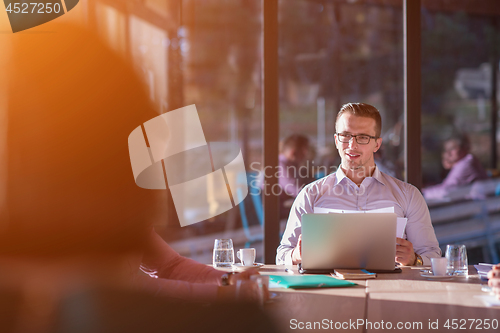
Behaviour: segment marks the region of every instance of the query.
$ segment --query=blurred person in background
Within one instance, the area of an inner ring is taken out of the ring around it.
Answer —
[[[317,163],[315,167],[314,172],[316,179],[324,177],[334,172],[336,172],[341,162],[340,156],[338,154],[335,144],[328,144],[318,151]]]
[[[308,137],[300,134],[294,134],[285,138],[280,144],[278,180],[281,189],[280,196],[280,218],[287,218],[293,201],[303,187],[311,182],[315,180],[312,173],[313,171],[308,162],[312,160],[312,152]]]
[[[2,121],[0,185],[0,311],[0,332],[53,332],[58,323],[61,331],[70,331],[78,326],[80,332],[92,332],[107,327],[111,331],[129,332],[141,327],[151,332],[166,327],[196,332],[202,327],[210,331],[220,324],[213,312],[218,310],[197,307],[188,301],[209,302],[234,299],[236,280],[249,278],[254,272],[230,275],[181,256],[169,247],[152,229],[153,222],[165,220],[166,191],[143,190],[134,183],[129,157],[127,139],[132,130],[157,115],[152,109],[143,85],[129,65],[100,41],[96,34],[81,28],[51,23],[51,33],[15,34],[0,40],[3,53],[0,114]],[[259,327],[267,320],[251,308],[245,317],[238,316],[236,305],[225,309],[229,322],[246,324],[245,329],[270,330],[270,326]],[[119,293],[108,299],[85,296],[72,303],[64,303],[64,299],[75,293],[95,289],[132,291],[131,295]],[[160,278],[155,279],[138,273],[141,262],[148,273]],[[60,317],[60,308],[67,312],[67,321]],[[191,320],[199,314],[201,321]]]
[[[468,136],[464,133],[455,133],[445,141],[443,145],[442,160],[442,164],[445,170],[450,170],[442,183],[425,188],[422,191],[425,199],[441,199],[445,197],[451,192],[460,187],[468,185],[478,180],[482,180],[487,178],[487,174],[479,161],[474,155],[470,153],[470,142]]]

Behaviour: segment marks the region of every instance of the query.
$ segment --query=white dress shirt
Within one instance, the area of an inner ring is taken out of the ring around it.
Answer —
[[[340,167],[337,171],[304,187],[295,200],[291,209],[286,228],[277,251],[276,264],[292,265],[292,250],[296,247],[298,238],[301,233],[301,215],[308,213],[314,213],[314,208],[319,207],[333,209],[354,210],[363,211],[389,207],[393,207],[397,216],[407,218],[407,223],[404,237],[412,243],[415,252],[423,257],[424,265],[430,265],[430,257],[441,257],[441,251],[432,226],[429,211],[424,198],[416,187],[380,172],[377,167],[374,171],[373,176],[365,178],[359,187],[343,173]]]

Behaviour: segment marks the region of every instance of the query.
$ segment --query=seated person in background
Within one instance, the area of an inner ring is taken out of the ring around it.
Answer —
[[[3,54],[8,56],[7,64],[1,62],[0,92],[7,101],[0,104],[4,137],[1,141],[0,188],[0,265],[2,272],[0,290],[14,290],[23,295],[21,309],[30,309],[20,314],[18,332],[52,331],[43,325],[49,325],[58,301],[74,291],[98,287],[125,287],[149,291],[174,299],[205,301],[215,301],[218,296],[234,297],[234,288],[220,286],[226,283],[234,284],[238,278],[248,278],[251,273],[229,276],[222,272],[178,255],[152,230],[151,224],[165,219],[166,191],[143,190],[134,183],[130,162],[127,141],[132,130],[158,114],[152,108],[142,83],[129,65],[101,42],[97,35],[80,28],[49,23],[53,33],[15,35],[9,45],[0,45]],[[159,269],[159,276],[170,279],[154,279],[138,274],[140,261]]]
[[[308,137],[298,134],[294,134],[285,138],[281,143],[279,159],[279,174],[278,181],[281,189],[280,196],[280,214],[281,218],[286,218],[291,209],[285,205],[289,200],[293,201],[303,187],[313,181],[312,168],[306,164],[310,160],[311,150]]]
[[[462,186],[468,185],[478,180],[486,179],[487,175],[477,158],[470,153],[470,144],[468,136],[465,134],[455,133],[443,143],[442,164],[445,169],[450,171],[442,183],[422,189],[423,194],[426,199],[441,199],[446,196],[452,191]]]
[[[499,264],[495,266],[494,266],[492,270],[488,273],[488,284],[492,289],[493,293],[495,294],[498,299],[500,299],[500,264]]]
[[[395,261],[403,265],[430,265],[430,257],[441,257],[441,252],[431,222],[428,208],[421,194],[414,186],[389,176],[380,171],[374,161],[374,154],[382,145],[381,130],[381,118],[378,110],[373,106],[362,103],[348,103],[343,106],[337,116],[335,140],[341,159],[341,165],[337,172],[307,185],[298,195],[292,207],[284,235],[278,248],[276,260],[277,264],[297,264],[301,262],[301,215],[314,212],[315,207],[363,211],[393,206],[397,215],[408,219],[405,232],[407,239],[398,238]]]
[[[322,178],[337,170],[339,166],[340,162],[340,157],[334,144],[327,144],[325,147],[321,148],[318,152],[317,162],[315,166],[314,173],[316,179]]]

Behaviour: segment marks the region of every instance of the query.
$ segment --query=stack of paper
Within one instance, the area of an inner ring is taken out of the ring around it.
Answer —
[[[500,306],[500,299],[493,295],[477,295],[473,297],[475,297],[481,299],[486,306],[491,307],[496,307]]]
[[[477,264],[479,265],[474,265],[479,275],[482,280],[487,280],[487,275],[494,265],[493,264],[481,263]]]

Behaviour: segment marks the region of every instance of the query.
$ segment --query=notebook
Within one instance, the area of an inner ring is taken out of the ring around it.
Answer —
[[[342,280],[337,279],[329,276],[319,275],[298,275],[290,276],[270,275],[270,283],[276,287],[280,287],[296,289],[319,288],[347,287],[351,286],[355,286],[356,284],[348,281]]]

